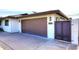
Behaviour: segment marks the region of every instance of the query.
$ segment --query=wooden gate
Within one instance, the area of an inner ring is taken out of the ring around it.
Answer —
[[[55,24],[55,39],[62,40],[66,41],[71,42],[71,21],[56,21]]]

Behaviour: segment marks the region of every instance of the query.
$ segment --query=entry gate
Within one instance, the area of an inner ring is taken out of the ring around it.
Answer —
[[[55,39],[62,40],[66,41],[71,42],[71,21],[55,21]]]

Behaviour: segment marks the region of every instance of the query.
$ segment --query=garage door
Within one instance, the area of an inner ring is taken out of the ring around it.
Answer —
[[[37,19],[34,19],[22,20],[22,32],[29,33],[37,35],[44,36],[46,37],[47,35],[47,18],[41,18]]]
[[[71,22],[69,21],[56,21],[55,24],[55,38],[59,40],[62,40],[71,42]]]

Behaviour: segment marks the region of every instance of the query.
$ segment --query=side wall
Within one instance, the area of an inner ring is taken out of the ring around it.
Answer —
[[[10,23],[11,28],[11,32],[19,32],[19,20],[17,19],[10,19],[11,21],[11,25]]]
[[[11,27],[10,23],[11,25],[11,21],[12,20],[8,19],[9,21],[9,25],[7,26],[5,26],[5,20],[2,21],[2,27],[5,32],[11,32]]]
[[[17,19],[6,19],[9,20],[9,25],[7,26],[5,26],[5,20],[2,21],[2,27],[5,32],[10,32],[11,33],[15,32],[19,32],[19,20]]]
[[[74,44],[78,45],[78,30],[79,32],[78,27],[78,19],[72,19],[71,28],[71,34],[72,44]]]

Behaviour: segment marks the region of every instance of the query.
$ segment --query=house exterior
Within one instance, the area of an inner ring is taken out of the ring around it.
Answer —
[[[27,33],[28,32],[29,33],[38,35],[43,36],[54,39],[55,35],[54,36],[55,32],[55,27],[54,27],[55,25],[55,21],[68,21],[68,19],[63,13],[58,10],[52,10],[54,11],[50,11],[38,13],[24,16],[20,17],[21,28],[21,32],[26,32]]]
[[[19,20],[15,19],[17,18],[6,17],[2,19],[1,22],[1,23],[0,27],[6,32],[11,32],[9,33],[18,32],[20,31],[17,29],[19,26]]]
[[[72,28],[75,28],[71,26],[71,22],[66,15],[65,15],[59,10],[53,10],[51,11],[42,12],[31,14],[27,15],[29,14],[24,15],[26,14],[19,16],[12,16],[4,17],[1,21],[1,23],[0,28],[1,28],[6,32],[14,33],[15,32],[26,33],[30,33],[30,34],[42,36],[53,40],[54,39],[62,40],[65,41],[70,42],[74,44],[78,44],[77,41],[78,40],[75,40],[74,34]]]

